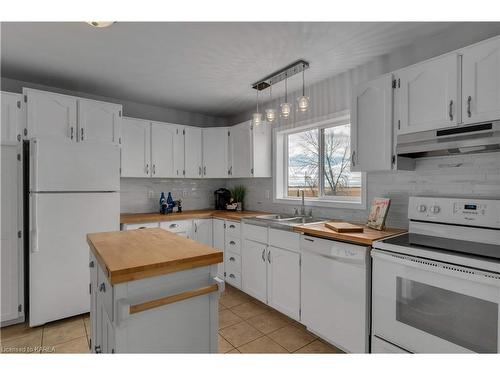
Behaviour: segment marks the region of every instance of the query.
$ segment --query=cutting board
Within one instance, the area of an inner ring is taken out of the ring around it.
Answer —
[[[328,228],[333,230],[339,233],[344,233],[363,232],[364,230],[363,226],[356,225],[346,222],[326,222],[324,225]]]

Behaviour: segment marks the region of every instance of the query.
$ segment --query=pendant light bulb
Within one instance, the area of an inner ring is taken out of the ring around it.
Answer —
[[[305,68],[303,65],[302,76],[303,80],[302,95],[297,100],[298,111],[302,112],[306,112],[308,110],[310,103],[309,97],[305,96],[305,79],[304,74]]]
[[[256,111],[252,116],[252,124],[255,126],[259,126],[263,122],[263,118],[262,113],[259,112],[259,90],[257,87],[257,98]]]
[[[268,122],[273,124],[276,119],[276,110],[273,108],[269,108],[265,110],[267,123]],[[272,105],[272,82],[270,82],[270,102]]]
[[[285,74],[285,102],[280,105],[281,111],[281,116],[286,119],[290,116],[291,110],[291,105],[292,104],[288,103],[287,96],[287,74]]]

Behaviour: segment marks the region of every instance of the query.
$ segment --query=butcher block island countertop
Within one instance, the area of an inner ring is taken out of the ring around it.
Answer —
[[[165,215],[157,213],[126,213],[120,215],[120,224],[133,224],[149,222],[156,222],[194,219],[203,218],[215,218],[239,221],[244,217],[247,217],[266,214],[265,212],[253,211],[230,211],[224,210],[204,209],[202,210],[188,210],[180,213],[176,212]]]
[[[211,247],[175,234],[159,228],[137,230],[95,233],[87,235],[87,241],[92,252],[103,269],[107,271],[107,276],[111,284],[121,283],[180,271],[219,263],[223,261],[223,253]]]
[[[314,224],[298,225],[294,227],[294,231],[308,235],[315,236],[327,239],[350,242],[356,244],[371,246],[373,242],[388,237],[407,232],[407,229],[387,228],[384,230],[377,230],[370,228],[365,225],[362,225],[364,230],[363,232],[339,233],[325,226],[325,223],[316,223]]]

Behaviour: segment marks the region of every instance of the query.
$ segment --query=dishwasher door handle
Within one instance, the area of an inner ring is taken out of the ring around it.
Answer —
[[[366,263],[365,260],[361,259],[355,259],[346,257],[342,257],[333,255],[328,255],[308,250],[303,249],[302,251],[307,254],[319,256],[328,259],[342,263],[357,265],[361,265],[362,266]]]

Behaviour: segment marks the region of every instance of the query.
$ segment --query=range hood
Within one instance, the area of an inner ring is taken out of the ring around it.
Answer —
[[[500,121],[494,121],[440,130],[435,130],[409,134],[399,135],[397,139],[396,152],[399,157],[414,158],[465,154],[500,151]]]

